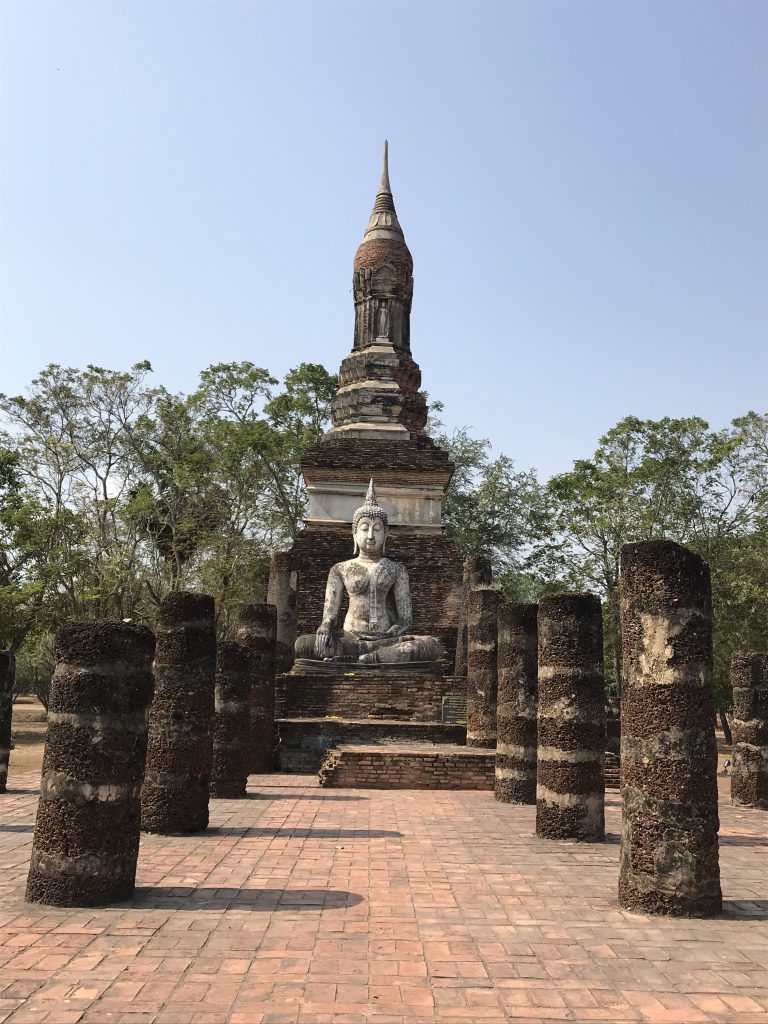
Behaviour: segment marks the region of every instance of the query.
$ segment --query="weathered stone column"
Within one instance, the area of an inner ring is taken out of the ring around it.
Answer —
[[[213,732],[216,645],[213,597],[205,594],[172,590],[162,601],[158,613],[155,671],[155,693],[150,709],[146,775],[142,795],[142,829],[147,832],[168,834],[200,832],[207,827]]]
[[[239,614],[239,622],[235,635],[236,640],[248,648],[252,656],[250,728],[250,752],[248,762],[249,773],[260,773],[272,771],[276,738],[275,711],[275,668],[277,609],[271,604],[244,605]]]
[[[650,541],[623,546],[621,554],[621,609],[623,682],[621,706],[622,803],[623,807],[619,888],[619,905],[638,912],[692,917],[713,915],[721,910],[718,852],[717,755],[714,728],[711,598],[709,568],[701,558],[671,541]]]
[[[768,654],[738,652],[734,654],[731,661],[731,680],[733,688],[733,765],[731,779],[731,797],[735,804],[768,810]]]
[[[9,651],[0,651],[0,793],[6,792],[11,743],[13,700],[13,689],[15,678],[15,659]]]
[[[604,837],[604,796],[605,698],[604,691],[602,610],[599,598],[589,593],[565,593],[545,597],[540,601],[538,619],[538,742],[536,834],[544,838],[601,841]]]
[[[148,627],[118,622],[97,621],[67,625],[59,631],[55,643],[56,667],[51,681],[41,787],[26,893],[27,901],[62,906],[92,906],[129,899],[134,889],[140,830],[140,796],[147,742],[147,710],[153,691],[152,660],[156,641]]]
[[[497,611],[500,598],[500,592],[490,585],[473,588],[468,597],[467,639],[467,746],[487,748],[494,748],[496,743],[497,677]]]
[[[297,633],[295,577],[291,552],[273,552],[271,556],[269,578],[267,592],[267,603],[276,607],[276,673],[289,672],[294,662],[294,647]]]
[[[462,594],[462,599],[457,639],[455,670],[456,676],[467,676],[467,626],[468,600],[470,592],[477,587],[490,585],[492,580],[492,573],[490,561],[483,556],[475,554],[469,556],[464,560]]]
[[[211,796],[215,798],[242,798],[246,796],[250,732],[250,700],[252,665],[252,656],[248,649],[238,641],[226,641],[218,644],[217,655]]]
[[[498,685],[495,796],[498,801],[526,804],[536,804],[537,733],[537,604],[509,604],[500,601],[498,612]]]

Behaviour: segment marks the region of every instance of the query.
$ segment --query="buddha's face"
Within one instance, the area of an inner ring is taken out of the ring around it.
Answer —
[[[361,516],[354,531],[354,537],[356,548],[364,554],[373,556],[383,554],[387,530],[383,521],[379,517]]]

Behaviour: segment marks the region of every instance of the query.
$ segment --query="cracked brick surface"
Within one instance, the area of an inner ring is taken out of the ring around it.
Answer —
[[[606,794],[607,842],[588,845],[535,838],[535,807],[495,802],[492,792],[321,790],[312,776],[251,776],[248,800],[211,800],[210,830],[189,836],[142,835],[135,900],[108,908],[60,909],[23,903],[38,790],[37,775],[11,775],[8,794],[0,798],[0,1021],[57,1024],[405,1024],[523,1020],[530,1023],[608,1021],[752,1024],[768,1022],[768,815],[757,809],[730,806],[727,778],[720,782],[721,865],[725,915],[711,920],[660,919],[629,913],[617,907],[619,795]]]

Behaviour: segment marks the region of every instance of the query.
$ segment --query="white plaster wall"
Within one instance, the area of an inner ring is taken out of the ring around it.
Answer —
[[[441,527],[441,511],[444,494],[443,488],[436,486],[403,485],[397,486],[376,484],[377,500],[389,515],[389,524],[394,526],[405,525],[430,531],[439,531]],[[354,484],[323,481],[308,486],[309,508],[308,521],[328,523],[351,523],[354,512],[363,504],[369,481]]]

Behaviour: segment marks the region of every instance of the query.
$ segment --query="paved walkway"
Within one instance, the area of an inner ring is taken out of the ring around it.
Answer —
[[[732,809],[723,791],[721,863],[726,914],[711,921],[658,920],[624,913],[616,905],[618,794],[608,795],[609,842],[597,845],[558,844],[533,837],[534,808],[496,804],[490,792],[324,791],[309,776],[254,776],[248,801],[212,801],[212,830],[192,838],[143,837],[135,901],[111,909],[63,911],[25,905],[23,899],[37,795],[36,775],[12,778],[12,792],[0,799],[0,1022],[238,1024],[393,1022],[575,1021],[768,1022],[768,813]]]

